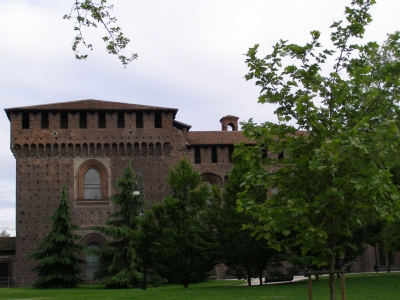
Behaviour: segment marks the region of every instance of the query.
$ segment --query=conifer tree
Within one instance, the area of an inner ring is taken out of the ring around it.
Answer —
[[[237,150],[233,158],[234,166],[228,176],[228,180],[225,182],[220,204],[216,201],[213,206],[209,211],[213,215],[216,235],[219,242],[219,260],[227,266],[227,275],[232,275],[238,278],[242,278],[247,279],[248,285],[251,285],[251,278],[255,277],[259,277],[259,284],[262,285],[263,270],[275,271],[281,265],[280,260],[283,260],[283,255],[278,251],[269,247],[267,239],[258,239],[253,235],[253,231],[248,229],[243,229],[244,225],[249,223],[258,224],[258,219],[252,215],[237,211],[237,204],[238,194],[244,190],[242,183],[245,179],[246,174],[250,171],[250,166]],[[253,201],[257,203],[261,203],[267,199],[267,190],[261,189],[255,193],[247,195]]]
[[[155,232],[156,230],[154,247],[158,247],[157,267],[157,271],[168,280],[169,283],[178,283],[187,288],[189,283],[198,282],[207,278],[214,265],[216,260],[213,256],[214,240],[209,231],[201,216],[206,207],[206,203],[211,195],[206,185],[199,187],[201,179],[199,173],[190,164],[186,159],[182,159],[178,163],[175,169],[171,169],[167,179],[169,186],[169,194],[162,203],[154,205],[151,216],[154,218]]]
[[[79,258],[78,254],[84,247],[75,242],[81,238],[72,231],[79,229],[79,226],[71,224],[71,219],[67,197],[66,187],[64,185],[61,195],[60,203],[55,213],[49,218],[53,223],[52,227],[49,233],[42,241],[38,248],[29,257],[38,262],[38,265],[31,271],[37,271],[38,278],[33,286],[40,288],[68,288],[75,287],[83,281],[77,276],[81,271],[81,265],[86,262]]]
[[[100,226],[92,227],[96,230],[113,239],[104,245],[100,251],[93,250],[91,252],[99,254],[100,269],[96,271],[95,278],[99,279],[101,284],[104,284],[106,288],[127,288],[138,287],[142,278],[141,263],[136,250],[139,238],[138,226],[140,223],[140,211],[141,205],[139,197],[132,194],[135,186],[135,174],[130,164],[126,168],[123,172],[123,176],[115,181],[115,187],[120,189],[119,193],[111,196],[111,200],[116,204],[119,209],[117,212],[109,216],[104,226]]]

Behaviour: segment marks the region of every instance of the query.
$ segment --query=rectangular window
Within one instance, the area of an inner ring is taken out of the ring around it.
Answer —
[[[143,113],[141,112],[137,112],[136,115],[136,128],[143,128]]]
[[[233,163],[232,157],[233,155],[234,150],[234,146],[233,145],[229,145],[228,152],[229,159],[229,163]]]
[[[80,118],[79,121],[79,127],[82,128],[87,128],[87,113],[85,112],[80,112],[79,117]]]
[[[66,112],[61,112],[60,115],[60,128],[65,129],[69,128],[68,127],[68,113]]]
[[[22,128],[25,129],[29,129],[30,127],[29,112],[23,112],[22,115]]]
[[[99,112],[98,115],[98,128],[106,128],[106,117],[105,112]]]
[[[118,124],[118,126],[117,124],[118,128],[125,128],[125,120],[124,116],[125,116],[124,112],[118,112],[117,120]]]
[[[217,148],[218,147],[214,146],[212,148],[212,163],[218,163]]]
[[[155,128],[162,128],[162,113],[160,112],[155,112],[155,118],[154,120],[155,124]]]
[[[200,147],[195,147],[195,164],[200,164],[201,162],[201,160]]]
[[[49,121],[48,112],[42,112],[41,115],[41,127],[42,129],[46,129],[49,128]]]

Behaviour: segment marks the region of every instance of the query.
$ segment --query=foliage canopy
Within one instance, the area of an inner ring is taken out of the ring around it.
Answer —
[[[332,49],[322,47],[319,41],[320,31],[311,31],[311,42],[302,45],[292,44],[282,40],[274,45],[272,53],[263,58],[258,57],[258,44],[248,50],[246,61],[249,69],[246,80],[255,80],[255,84],[262,89],[258,102],[277,104],[276,114],[281,123],[275,124],[268,122],[258,125],[250,121],[243,125],[245,136],[256,140],[256,147],[248,148],[246,158],[253,167],[245,181],[246,191],[241,195],[240,208],[259,217],[262,223],[248,226],[254,229],[258,236],[265,238],[279,250],[282,244],[287,248],[300,246],[304,255],[310,251],[317,254],[315,263],[333,269],[335,252],[345,246],[337,243],[342,237],[351,236],[354,225],[377,219],[393,219],[399,216],[399,191],[392,182],[389,170],[392,158],[398,148],[399,134],[397,122],[400,93],[400,32],[389,34],[386,41],[380,46],[375,42],[361,43],[366,27],[372,20],[369,10],[375,0],[353,0],[345,10],[346,21],[333,22],[331,37]],[[280,191],[262,204],[247,200],[246,194],[258,188],[276,188]],[[331,299],[335,299],[333,278],[330,283]],[[261,160],[263,168],[255,167]],[[284,152],[284,157],[277,155]]]

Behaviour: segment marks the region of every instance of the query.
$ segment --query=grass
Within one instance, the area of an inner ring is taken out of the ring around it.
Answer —
[[[190,300],[211,299],[225,300],[236,299],[278,299],[303,300],[308,299],[308,294],[307,281],[250,287],[243,286],[244,282],[236,280],[220,280],[191,285],[186,289],[178,285],[166,285],[156,288],[150,288],[145,291],[139,289],[121,290],[108,290],[96,285],[87,285],[72,289],[50,289],[50,290],[31,288],[6,288],[0,289],[0,299],[39,300],[51,299],[70,300],[100,299],[111,300],[118,299],[153,300],[192,299]],[[350,275],[346,275],[346,289],[347,299],[356,300],[360,299],[389,300],[400,299],[400,273],[391,273],[389,274],[372,274]],[[329,294],[327,278],[323,277],[318,281],[313,281],[313,300],[329,299]],[[337,299],[341,299],[340,292],[340,282],[338,279],[337,284]]]

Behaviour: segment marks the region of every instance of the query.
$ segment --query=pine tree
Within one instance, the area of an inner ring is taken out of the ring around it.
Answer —
[[[53,223],[51,230],[47,236],[42,241],[38,248],[29,257],[38,262],[38,265],[31,271],[37,271],[38,277],[34,285],[36,288],[68,288],[75,287],[83,281],[77,276],[81,271],[81,265],[86,262],[78,257],[79,252],[83,250],[83,246],[76,243],[81,237],[72,232],[80,228],[76,225],[71,224],[71,219],[67,197],[66,187],[64,185],[61,195],[60,203],[55,213],[49,218]]]
[[[225,183],[222,195],[221,203],[215,202],[215,205],[209,210],[214,216],[215,231],[219,242],[219,260],[228,267],[226,274],[236,276],[234,277],[247,279],[248,285],[251,285],[251,278],[258,277],[260,285],[262,285],[263,270],[275,271],[281,265],[280,260],[284,257],[281,253],[269,247],[267,239],[258,239],[253,235],[253,231],[248,229],[244,229],[244,224],[257,224],[258,220],[254,216],[237,211],[237,204],[238,194],[244,190],[242,184],[250,167],[244,159],[242,155],[236,151],[233,157],[234,166],[228,175],[228,179]],[[259,203],[267,200],[267,191],[263,189],[247,196],[253,201]]]
[[[101,284],[104,284],[106,288],[127,288],[138,287],[142,278],[141,263],[136,250],[138,246],[139,234],[137,230],[140,223],[140,211],[141,205],[139,196],[132,195],[135,184],[135,173],[129,163],[123,173],[123,177],[116,180],[115,187],[120,189],[120,192],[111,196],[111,200],[116,204],[119,209],[117,212],[109,216],[104,226],[100,226],[92,227],[96,230],[113,239],[104,245],[100,251],[92,250],[93,253],[99,254],[100,269],[96,271],[95,278],[99,279]]]
[[[213,256],[214,240],[209,231],[202,218],[202,214],[206,207],[206,203],[211,195],[206,185],[199,187],[201,178],[199,174],[190,164],[186,159],[182,159],[178,163],[175,169],[171,169],[167,179],[170,187],[169,194],[162,203],[154,205],[152,212],[156,233],[155,235],[156,239],[154,244],[158,250],[158,254],[156,267],[158,272],[167,279],[169,283],[178,283],[187,288],[190,283],[202,281],[208,277],[215,264],[216,260]]]

